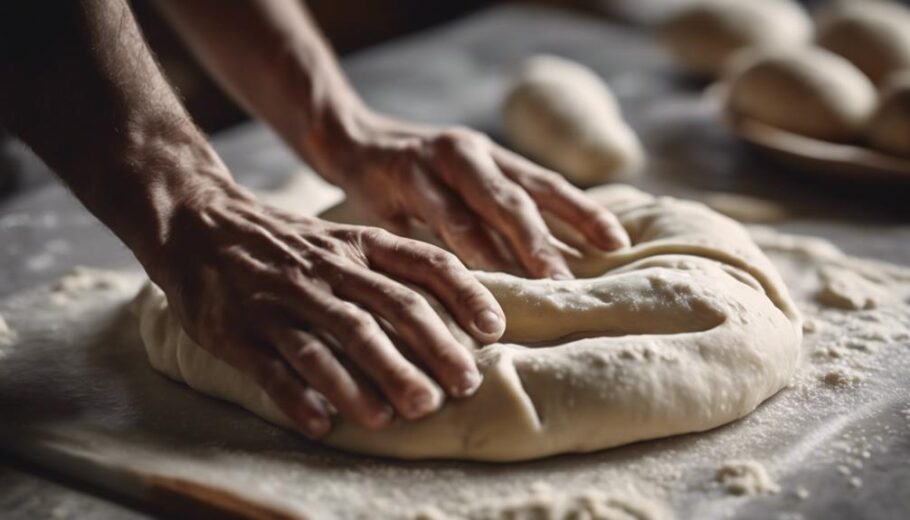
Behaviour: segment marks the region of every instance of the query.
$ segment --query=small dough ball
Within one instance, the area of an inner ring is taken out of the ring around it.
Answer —
[[[538,161],[562,174],[578,186],[590,186],[631,176],[640,169],[644,161],[644,154],[639,140],[634,132],[622,119],[617,101],[607,86],[595,72],[580,64],[556,56],[541,55],[529,59],[524,65],[505,100],[503,108],[504,127],[508,136],[519,149]]]
[[[727,97],[727,109],[732,116],[740,116],[778,128],[817,139],[832,141],[851,141],[860,136],[875,109],[877,94],[870,80],[847,60],[824,49],[808,48],[748,50],[733,58],[729,72],[729,89]]]
[[[819,45],[849,60],[877,84],[881,85],[890,74],[898,70],[910,68],[910,9],[902,5],[888,2],[866,0],[839,3],[821,12],[818,17],[817,41]]]
[[[883,88],[880,104],[869,126],[867,138],[872,146],[882,151],[893,154],[910,157],[910,70],[889,77]]]
[[[720,73],[727,59],[740,49],[751,47],[767,47],[771,46],[790,47],[803,45],[812,39],[812,22],[802,7],[792,0],[697,0],[671,16],[662,27],[662,38],[674,57],[685,67],[696,73],[713,76]]]

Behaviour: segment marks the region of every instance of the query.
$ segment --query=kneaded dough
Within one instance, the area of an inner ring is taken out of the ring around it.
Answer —
[[[539,55],[530,59],[525,63],[507,95],[502,109],[504,128],[508,136],[520,150],[563,175],[575,184],[587,187],[632,176],[640,170],[644,161],[644,153],[637,134],[623,121],[618,103],[610,90],[595,72],[580,64],[557,56]]]
[[[696,0],[670,16],[661,28],[661,37],[670,52],[679,64],[697,74],[713,76],[721,72],[727,60],[737,51],[744,48],[777,46],[782,47],[802,46],[811,39],[813,30],[810,18],[801,6],[792,0]]]
[[[729,88],[727,95],[727,109],[733,117],[742,116],[778,128],[806,136],[829,141],[851,141],[860,137],[876,106],[877,92],[869,79],[847,60],[824,49],[807,47],[794,49],[774,49],[746,50],[734,57],[726,74]]]
[[[466,346],[472,349],[484,379],[476,394],[466,399],[449,401],[435,414],[417,421],[397,420],[383,431],[369,431],[340,419],[325,443],[352,451],[403,458],[447,458],[512,461],[570,452],[587,452],[647,439],[710,429],[744,416],[788,383],[799,357],[802,330],[800,317],[777,272],[739,224],[698,204],[664,197],[656,198],[624,185],[593,190],[592,196],[614,211],[633,239],[631,248],[611,253],[595,252],[573,236],[562,237],[579,251],[571,267],[581,278],[569,281],[531,280],[500,273],[476,273],[477,278],[492,291],[507,315],[507,328],[501,342],[478,349],[443,310],[440,314]],[[254,381],[198,346],[182,330],[159,289],[149,283],[135,301],[142,339],[153,368],[200,391],[238,404],[269,421],[290,428],[295,428]]]
[[[910,157],[910,68],[908,70],[891,76],[882,89],[881,101],[868,127],[867,140],[874,147],[887,153],[906,157]]]
[[[907,6],[892,2],[865,0],[857,1],[839,1],[821,12],[818,17],[817,41],[818,45],[846,58],[878,85],[883,84],[891,74],[904,69],[910,69],[910,10]]]

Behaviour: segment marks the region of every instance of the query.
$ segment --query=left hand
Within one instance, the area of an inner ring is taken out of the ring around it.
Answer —
[[[311,160],[323,176],[339,185],[366,207],[381,223],[396,231],[405,231],[412,219],[425,223],[471,268],[508,271],[515,261],[532,277],[573,278],[555,239],[541,215],[542,211],[550,212],[576,230],[594,245],[608,251],[629,245],[628,236],[614,215],[594,202],[558,174],[537,165],[495,143],[485,135],[466,128],[438,129],[418,126],[371,114],[346,127],[345,132],[325,133],[309,147]]]

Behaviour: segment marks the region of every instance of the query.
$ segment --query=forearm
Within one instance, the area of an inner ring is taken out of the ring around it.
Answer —
[[[0,102],[1,122],[27,143],[66,182],[81,202],[127,244],[147,269],[155,267],[168,237],[173,214],[187,196],[198,196],[201,187],[230,183],[227,173],[181,107],[150,56],[126,4],[121,0],[12,2],[3,7],[0,79],[5,87]]]
[[[371,115],[345,77],[330,49],[299,0],[250,0],[227,2],[216,0],[157,0],[157,4],[178,30],[203,63],[229,93],[250,111],[269,123],[291,147],[324,174],[330,170],[321,164],[325,150],[336,146],[335,141],[357,133],[359,128]]]

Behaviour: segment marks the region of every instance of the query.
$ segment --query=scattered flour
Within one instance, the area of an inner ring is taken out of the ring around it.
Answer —
[[[716,470],[715,480],[720,483],[729,494],[751,496],[766,493],[777,493],[780,489],[779,485],[771,478],[766,469],[760,462],[753,460],[727,461]]]
[[[844,367],[835,367],[825,372],[822,376],[822,380],[826,385],[834,387],[852,387],[857,385],[863,380],[863,376],[861,374]]]
[[[824,305],[845,310],[851,310],[874,309],[893,296],[886,287],[875,281],[871,280],[852,270],[837,266],[825,266],[818,271],[822,285],[816,297],[817,301]]]
[[[560,492],[543,483],[537,483],[532,486],[531,493],[524,497],[510,497],[500,503],[481,508],[467,516],[473,520],[499,520],[503,519],[518,520],[570,519],[601,520],[662,520],[670,517],[665,508],[660,504],[639,494],[635,490],[617,491],[607,493],[597,490],[570,493]]]
[[[65,275],[50,287],[50,298],[52,303],[62,306],[70,305],[75,301],[84,296],[95,294],[101,291],[123,289],[130,286],[123,274],[114,271],[77,266],[69,274]]]

